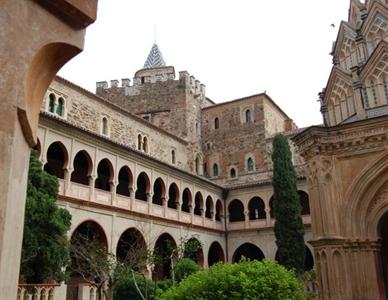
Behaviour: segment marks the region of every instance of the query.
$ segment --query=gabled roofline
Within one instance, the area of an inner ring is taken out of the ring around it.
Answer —
[[[331,54],[337,56],[341,48],[339,47],[342,43],[344,35],[347,29],[350,32],[356,37],[357,34],[355,28],[352,27],[349,22],[343,21],[341,21],[337,36],[335,43],[332,50]]]
[[[327,103],[327,95],[328,95],[333,83],[334,78],[337,76],[339,76],[350,83],[351,86],[352,82],[352,79],[351,74],[344,71],[343,69],[336,65],[334,65],[331,71],[325,88],[324,103]]]
[[[202,108],[202,110],[209,110],[213,108],[218,108],[218,107],[227,105],[241,101],[249,100],[256,97],[263,97],[267,100],[279,110],[286,118],[287,119],[291,119],[276,103],[269,95],[264,92],[264,93],[253,94],[253,95],[248,96],[232,100],[220,103],[218,103],[214,105]]]
[[[377,46],[369,57],[367,61],[362,67],[361,71],[360,72],[360,77],[361,79],[365,79],[369,73],[368,71],[372,68],[379,62],[379,58],[383,55],[388,52],[388,42],[381,40]]]

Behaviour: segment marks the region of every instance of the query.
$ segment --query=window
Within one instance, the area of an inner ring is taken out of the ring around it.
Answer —
[[[251,122],[251,112],[248,108],[248,110],[246,110],[245,115],[245,119],[246,123]]]
[[[214,129],[219,129],[219,119],[216,117],[214,121]]]
[[[63,112],[64,100],[61,96],[58,100],[58,102],[56,110],[56,114],[60,116],[63,116]]]
[[[248,158],[247,163],[247,170],[249,171],[253,171],[254,169],[254,163],[252,158],[250,158],[252,157]]]
[[[213,176],[218,176],[219,175],[219,171],[218,166],[219,165],[215,164],[213,166]]]
[[[54,113],[55,99],[55,95],[51,93],[49,96],[49,100],[48,111],[52,113]]]
[[[386,100],[387,104],[388,102],[388,83],[387,83],[385,78],[383,82],[384,88],[384,92]]]
[[[371,86],[373,98],[374,99],[374,103],[377,107],[378,102],[376,101],[378,101],[377,96],[375,83],[372,79],[371,84]]]
[[[142,148],[142,138],[140,134],[138,136],[138,150],[141,150]]]
[[[368,94],[366,88],[363,89],[364,93],[364,97],[363,101],[364,99],[364,104],[365,108],[369,108],[369,103]]]
[[[171,153],[172,164],[175,164],[176,163],[175,150],[172,150]]]
[[[148,152],[148,142],[147,137],[144,137],[143,140],[143,150],[144,152]]]
[[[236,176],[236,171],[233,167],[230,171],[230,176],[231,178],[235,178]]]
[[[108,122],[107,118],[104,117],[102,120],[102,134],[104,135],[108,135]]]

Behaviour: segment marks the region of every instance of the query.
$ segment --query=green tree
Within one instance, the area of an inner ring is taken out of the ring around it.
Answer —
[[[175,275],[175,279],[179,282],[181,281],[188,276],[200,270],[201,268],[196,262],[189,258],[182,258],[176,263],[174,271]]]
[[[273,167],[273,176],[272,183],[274,192],[273,207],[275,222],[274,228],[278,250],[279,263],[290,269],[294,269],[299,273],[303,272],[304,268],[305,253],[304,236],[304,228],[301,216],[301,207],[297,190],[297,180],[294,168],[292,162],[292,156],[287,138],[283,135],[279,134],[273,138],[273,151],[272,155]]]
[[[166,291],[158,297],[158,300],[192,300],[205,299],[220,300],[233,299],[258,300],[277,299],[281,300],[290,299],[303,299],[303,291],[302,286],[293,272],[287,270],[283,267],[274,262],[269,260],[260,261],[251,261],[243,260],[237,264],[216,264],[207,270],[199,271],[189,276],[178,285]]]
[[[67,235],[66,234],[70,228],[71,222],[71,214],[66,210],[58,207],[56,201],[59,186],[57,178],[48,174],[42,170],[42,165],[36,156],[36,151],[31,152],[28,180],[25,217],[21,264],[20,276],[22,281],[29,283],[40,283],[52,281],[62,281],[65,277],[63,270],[70,260]]]

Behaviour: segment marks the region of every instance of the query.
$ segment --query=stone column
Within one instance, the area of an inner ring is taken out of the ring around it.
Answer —
[[[353,91],[354,95],[353,95],[355,102],[355,109],[358,119],[365,119],[366,114],[363,100],[362,89],[362,83],[359,77],[359,67],[354,65],[351,69],[352,74],[353,86]]]
[[[30,148],[36,144],[36,133],[41,103],[45,92],[56,73],[65,63],[80,52],[83,47],[85,28],[96,19],[97,0],[84,1],[64,0],[55,2],[39,0],[2,0],[1,5],[0,30],[0,64],[2,68],[2,76],[0,76],[0,163],[1,167],[0,178],[0,290],[2,299],[16,299],[23,229],[26,188]]]

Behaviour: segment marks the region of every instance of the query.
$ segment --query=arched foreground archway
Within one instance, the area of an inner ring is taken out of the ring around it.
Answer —
[[[251,260],[257,260],[262,261],[265,257],[261,249],[253,244],[249,243],[244,243],[235,250],[237,251],[234,252],[232,261],[235,262],[233,263],[238,262],[244,257]]]
[[[184,257],[189,258],[194,261],[199,265],[203,267],[204,263],[204,256],[201,242],[197,239],[195,238],[191,238],[185,243],[184,256]]]
[[[89,220],[80,224],[74,231],[70,240],[70,250],[71,262],[68,268],[70,274],[70,278],[67,287],[67,293],[74,296],[77,291],[78,283],[92,282],[98,280],[100,267],[99,266],[104,264],[108,258],[108,243],[107,238],[103,229],[96,221]],[[77,299],[70,296],[67,299]]]
[[[208,265],[209,267],[219,262],[225,262],[225,258],[223,250],[221,246],[218,242],[213,242],[210,247],[209,249],[208,256]]]
[[[171,276],[171,256],[174,250],[177,246],[175,241],[172,236],[167,233],[163,233],[165,234],[160,235],[155,244],[154,251],[155,261],[154,268],[152,276],[153,280],[160,280],[172,277]]]
[[[137,271],[142,272],[146,271],[147,253],[147,248],[145,240],[141,232],[135,228],[129,228],[121,234],[120,238],[117,245],[116,252],[116,256],[118,260],[124,263],[129,264]]]
[[[381,281],[383,282],[384,286],[385,295],[387,295],[388,287],[388,212],[386,212],[382,217],[380,220],[378,227],[379,235],[381,239],[380,258],[379,257],[380,263],[380,269],[379,267]]]

